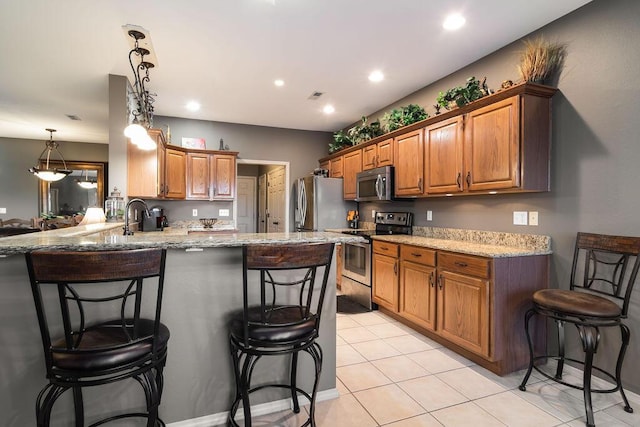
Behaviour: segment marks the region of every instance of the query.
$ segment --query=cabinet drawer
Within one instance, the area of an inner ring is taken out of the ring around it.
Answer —
[[[398,251],[399,245],[397,244],[380,241],[373,241],[373,252],[390,256],[394,257],[398,257]]]
[[[438,257],[438,267],[441,269],[466,275],[476,276],[482,278],[490,278],[490,260],[485,258],[473,257],[473,256],[454,254],[445,252],[439,252]]]
[[[435,250],[425,248],[416,246],[405,245],[401,245],[400,250],[400,255],[402,260],[406,260],[425,265],[431,266],[435,266],[435,258],[436,260]]]

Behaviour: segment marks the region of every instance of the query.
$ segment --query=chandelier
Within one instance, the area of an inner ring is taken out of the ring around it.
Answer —
[[[48,128],[46,129],[50,134],[50,140],[45,142],[46,146],[39,157],[37,165],[28,170],[40,179],[51,182],[61,180],[73,172],[68,169],[63,157],[58,149],[59,144],[52,139],[52,134],[57,130]],[[61,169],[50,167],[50,158],[53,151],[56,152],[62,161],[63,165],[63,169]],[[46,159],[44,156],[46,152]]]
[[[145,60],[145,56],[149,55],[150,51],[143,47],[139,46],[139,41],[147,37],[143,32],[133,29],[128,29],[127,34],[135,40],[134,48],[129,51],[129,62],[133,73],[134,81],[132,87],[135,106],[131,112],[133,116],[132,123],[125,128],[124,133],[132,142],[140,148],[148,150],[156,148],[156,144],[147,133],[147,130],[152,127],[153,121],[153,106],[154,98],[145,85],[150,82],[149,71],[155,64]]]
[[[89,179],[89,171],[85,169],[85,175],[84,179],[76,180],[76,181],[81,188],[86,189],[92,189],[97,188],[97,182]]]

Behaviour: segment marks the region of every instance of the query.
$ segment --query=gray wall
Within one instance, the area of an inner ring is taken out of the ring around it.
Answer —
[[[7,214],[0,214],[0,219],[20,218],[29,219],[40,215],[38,208],[38,197],[39,179],[28,172],[29,168],[36,165],[38,158],[45,146],[45,140],[49,139],[43,128],[43,140],[16,139],[10,138],[0,138],[0,189],[0,206],[7,209]],[[66,161],[85,161],[108,162],[108,146],[104,144],[99,144],[68,142],[60,142],[59,150]],[[53,160],[60,160],[56,155]]]
[[[540,234],[551,235],[553,249],[551,287],[567,288],[575,235],[579,231],[640,236],[640,222],[637,215],[640,210],[638,165],[640,161],[640,112],[638,71],[640,67],[640,50],[637,45],[640,38],[640,2],[633,0],[596,0],[577,11],[548,25],[531,35],[568,43],[568,58],[558,83],[559,92],[553,97],[553,124],[551,164],[552,191],[548,193],[428,199],[393,205],[394,209],[406,208],[414,212],[417,225]],[[516,68],[521,42],[516,42],[372,115],[377,118],[394,106],[417,102],[433,115],[433,105],[438,92],[463,83],[468,76],[485,77],[491,88],[497,88],[504,79],[518,80]],[[624,366],[624,384],[630,389],[640,393],[640,371],[634,369],[634,361],[640,360],[640,286],[634,292],[629,321],[633,336]],[[619,333],[605,336],[597,357],[604,366],[612,367]],[[539,211],[539,226],[512,226],[513,210]],[[370,209],[382,210],[390,207],[366,203],[360,206],[364,218],[370,218]],[[433,221],[426,222],[426,210],[433,210]]]

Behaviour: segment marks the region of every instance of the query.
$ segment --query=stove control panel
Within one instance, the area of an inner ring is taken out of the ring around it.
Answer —
[[[376,214],[375,223],[378,224],[393,225],[406,226],[410,227],[412,224],[412,213],[408,212],[377,212]]]

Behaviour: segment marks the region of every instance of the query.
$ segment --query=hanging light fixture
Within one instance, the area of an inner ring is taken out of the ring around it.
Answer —
[[[144,33],[135,29],[128,29],[127,34],[135,40],[134,46],[129,53],[129,60],[134,79],[133,86],[133,96],[135,100],[135,106],[132,110],[133,118],[132,122],[125,128],[124,133],[131,141],[132,143],[145,150],[156,149],[156,144],[148,135],[147,130],[152,127],[153,121],[153,108],[154,97],[149,92],[145,85],[150,82],[149,71],[155,64],[145,60],[145,56],[149,56],[150,52],[147,48],[141,47],[139,41],[147,37]]]
[[[76,180],[79,186],[83,188],[84,189],[92,189],[97,188],[97,182],[89,179],[88,175],[89,171],[85,169],[85,175],[84,179]]]
[[[48,128],[46,129],[50,134],[50,140],[45,142],[46,146],[40,155],[37,166],[31,167],[28,171],[32,173],[37,177],[45,181],[58,181],[64,178],[68,175],[72,173],[72,171],[68,169],[63,157],[58,148],[59,144],[52,139],[52,134],[57,130]],[[50,158],[53,151],[55,151],[63,162],[63,169],[61,169],[50,167]],[[46,151],[46,159],[43,157]]]

